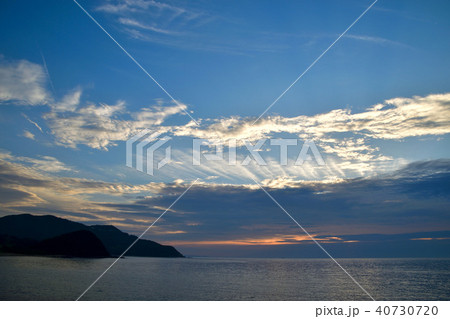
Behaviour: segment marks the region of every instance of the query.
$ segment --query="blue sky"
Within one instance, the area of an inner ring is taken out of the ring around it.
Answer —
[[[254,242],[265,248],[264,243],[308,242],[303,235],[263,193],[257,195],[252,177],[274,193],[286,207],[317,235],[326,238],[370,234],[394,234],[449,231],[448,183],[450,143],[449,6],[448,1],[379,1],[259,121],[252,123],[372,2],[368,1],[193,1],[80,1],[81,5],[182,105],[177,105],[72,1],[3,1],[0,5],[0,40],[0,128],[2,215],[27,212],[40,214],[48,213],[88,223],[112,223],[124,230],[138,233],[197,177],[201,181],[148,236],[153,239],[182,246],[186,253],[206,254],[224,247]],[[273,162],[266,168],[251,166],[230,167],[224,163],[207,163],[195,169],[190,165],[192,139],[213,137],[226,142],[234,138],[256,141],[262,138],[293,138],[314,140],[326,163],[323,168],[309,162],[301,167],[281,167],[273,153],[264,154]],[[125,166],[125,141],[142,129],[159,130],[172,137],[173,161],[152,177]],[[432,188],[426,196],[416,196],[419,188]],[[183,110],[184,106],[199,125],[195,125]],[[292,248],[282,253],[296,255],[296,244]],[[371,199],[373,187],[377,188],[377,200]],[[382,191],[379,183],[387,183],[389,191]],[[298,208],[303,205],[307,211],[302,214]],[[346,192],[346,184],[355,188]]]

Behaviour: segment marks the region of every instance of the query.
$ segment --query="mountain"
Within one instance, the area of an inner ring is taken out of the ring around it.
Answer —
[[[0,253],[5,253],[28,254],[35,254],[34,246],[38,244],[38,241],[29,239],[18,238],[13,236],[2,234],[0,232]]]
[[[137,238],[137,236],[126,234],[115,227],[110,225],[95,225],[90,227],[90,229],[106,246],[111,254],[117,256],[123,253]],[[148,256],[148,252],[151,251],[153,255],[152,257],[183,257],[183,255],[177,251],[174,247],[162,245],[153,241],[140,239],[124,256],[137,256],[144,257]]]
[[[49,215],[41,216],[26,214],[20,215],[11,215],[0,218],[0,252],[18,253],[23,254],[62,255],[78,257],[95,257],[120,256],[138,237],[125,233],[113,226],[107,225],[100,225],[90,226]],[[162,245],[153,241],[140,239],[136,243],[124,256],[154,257],[184,257],[174,247]]]
[[[64,234],[80,230],[88,230],[88,227],[82,224],[53,216],[51,215],[39,216],[28,214],[21,214],[19,215],[11,215],[0,218],[0,234],[5,235],[13,236],[17,238],[30,239],[38,241],[58,236]]]
[[[92,232],[85,230],[80,230],[78,231],[72,232],[41,241],[34,247],[39,254],[48,255],[62,255],[76,257],[92,258],[111,257],[110,253],[107,250],[102,242]]]

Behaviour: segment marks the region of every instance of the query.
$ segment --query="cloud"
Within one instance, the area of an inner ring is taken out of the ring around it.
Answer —
[[[246,238],[222,240],[216,240],[184,241],[171,241],[170,244],[177,246],[220,246],[224,245],[241,246],[260,246],[289,245],[293,245],[307,243],[312,243],[313,241],[309,236],[305,235],[280,235],[276,237],[261,237]],[[313,235],[312,237],[317,241],[323,243],[330,243],[349,242],[347,241],[343,241],[342,238],[336,237],[320,237]],[[183,233],[182,231],[177,233]]]
[[[162,124],[169,116],[183,112],[186,106],[181,104],[165,106],[161,103],[143,108],[137,112],[128,112],[124,101],[118,101],[114,104],[98,103],[85,103],[81,102],[82,90],[78,88],[67,94],[59,100],[46,91],[45,86],[47,82],[47,78],[42,66],[24,60],[5,63],[1,59],[0,70],[0,102],[24,105],[35,105],[39,104],[50,108],[50,112],[44,113],[43,117],[55,138],[58,145],[75,148],[79,145],[86,145],[92,148],[106,150],[110,147],[117,145],[117,141],[125,141],[132,135],[143,129],[151,129]],[[26,120],[32,124],[43,134],[42,128],[26,114],[22,113]],[[35,138],[33,134],[27,130],[23,135],[28,138]]]
[[[223,54],[244,55],[256,52],[270,52],[279,51],[280,47],[284,49],[291,46],[292,40],[289,45],[285,43],[279,44],[280,40],[278,36],[273,36],[268,42],[268,35],[253,31],[249,41],[248,32],[244,26],[235,29],[235,19],[228,19],[209,12],[209,8],[204,10],[192,5],[182,6],[169,3],[154,1],[108,1],[95,8],[114,20],[116,28],[130,38],[144,42],[154,43],[179,49],[190,50],[198,50]],[[223,27],[224,22],[232,25],[227,31],[231,34],[225,34],[219,38],[210,31],[218,27]]]
[[[348,109],[335,109],[326,113],[309,116],[286,117],[280,116],[269,116],[252,125],[254,119],[235,116],[227,118],[200,120],[201,126],[187,126],[172,127],[170,132],[179,137],[188,137],[220,141],[226,145],[230,140],[237,139],[241,146],[244,140],[255,142],[261,139],[294,137],[303,140],[313,140],[319,148],[322,154],[326,159],[327,166],[322,168],[314,168],[318,176],[336,176],[349,177],[348,173],[364,175],[397,167],[404,162],[401,158],[395,159],[383,154],[379,147],[375,146],[377,141],[388,140],[400,141],[405,138],[431,136],[440,136],[450,133],[450,93],[443,94],[432,94],[424,97],[416,96],[409,98],[392,98],[358,113],[353,113]],[[288,174],[290,167],[282,168]],[[208,163],[207,165],[220,165],[217,163]],[[216,173],[212,171],[212,175],[221,175]],[[271,166],[268,171],[274,171]],[[227,168],[222,164],[223,169]]]
[[[334,245],[349,244],[371,240],[363,234],[395,234],[444,231],[449,229],[450,196],[450,159],[411,163],[398,171],[369,178],[339,179],[332,181],[303,181],[292,179],[275,179],[262,181],[265,189],[301,224],[319,241]],[[60,173],[69,172],[66,165],[51,157],[19,157],[3,152],[0,156],[0,208],[2,214],[20,213],[51,214],[84,222],[113,224],[127,231],[138,233],[142,231],[174,201],[186,188],[189,182],[178,180],[172,183],[152,183],[135,185],[64,176]],[[192,247],[245,246],[280,246],[311,243],[302,232],[267,196],[260,188],[252,183],[238,185],[220,184],[210,181],[197,183],[183,197],[151,230],[151,239],[181,245],[189,251]],[[439,238],[448,236],[433,236],[418,235],[410,238]]]
[[[59,101],[51,104],[51,107],[52,111],[57,112],[73,112],[76,110],[80,103],[80,99],[82,94],[82,90],[80,89],[76,89],[78,90],[75,90],[71,93],[67,94]]]
[[[265,181],[265,187],[300,224],[317,236],[336,236],[379,233],[386,234],[445,230],[449,229],[450,195],[450,160],[440,160],[412,164],[396,172],[371,178],[361,178],[322,182],[291,181],[279,187],[269,181]],[[258,239],[282,238],[286,236],[303,235],[293,222],[255,185],[237,185],[201,184],[192,187],[175,208],[182,215],[166,216],[166,223],[177,229],[185,230],[187,233],[174,236],[168,234],[165,238],[180,241],[213,241],[217,243],[221,241],[247,242],[249,238]],[[135,205],[126,208],[144,212],[147,207],[160,206],[167,206],[185,189],[186,185],[164,184],[157,193],[161,196],[152,196],[136,201]],[[424,171],[423,167],[428,167],[429,171]],[[188,223],[196,225],[187,227]]]
[[[172,115],[182,113],[185,106],[183,105],[168,106],[164,107],[160,105],[144,108],[137,112],[130,113],[126,109],[124,101],[119,101],[115,104],[99,104],[89,103],[86,105],[80,105],[81,90],[77,90],[63,98],[62,102],[52,105],[52,112],[46,113],[44,116],[58,144],[64,146],[74,148],[78,145],[86,145],[92,148],[107,150],[109,147],[117,145],[117,141],[124,141],[141,130],[146,129],[151,129],[162,124],[166,118]]]
[[[449,240],[450,238],[450,237],[433,238],[426,237],[428,238],[412,238],[411,240],[427,241],[434,240]]]
[[[370,175],[395,169],[406,162],[401,159],[394,159],[383,154],[373,143],[377,140],[399,140],[407,137],[438,136],[450,133],[450,93],[429,95],[424,97],[400,98],[390,99],[369,108],[362,112],[352,114],[349,109],[336,109],[327,113],[310,116],[287,117],[275,116],[264,118],[254,125],[251,118],[234,117],[199,121],[202,125],[162,126],[168,117],[182,112],[182,106],[165,106],[157,105],[132,113],[126,111],[125,102],[120,101],[113,105],[89,103],[81,106],[81,90],[77,90],[51,105],[52,111],[44,116],[58,144],[74,148],[80,145],[106,150],[143,129],[151,129],[180,138],[186,137],[217,140],[226,144],[233,138],[241,142],[245,139],[253,143],[259,139],[291,136],[305,140],[314,140],[325,159],[326,165],[321,167],[309,162],[301,166],[283,166],[273,157],[268,156],[268,167],[263,167],[255,164],[230,166],[226,161],[206,161],[199,167],[192,167],[192,152],[186,149],[173,150],[173,163],[157,174],[168,177],[177,175],[184,180],[197,177],[219,176],[229,179],[254,178],[260,180],[291,176],[298,179],[309,180],[331,179]]]
[[[25,60],[10,62],[0,58],[0,103],[10,102],[20,105],[44,105],[50,100],[50,96],[45,86],[46,84],[46,74],[42,66]]]
[[[33,134],[30,132],[26,130],[25,129],[22,135],[22,136],[32,140],[36,139],[35,138],[34,134]]]
[[[198,17],[200,13],[184,8],[166,3],[150,0],[149,1],[143,0],[130,0],[120,1],[120,0],[103,4],[97,7],[96,10],[99,11],[112,14],[147,13],[151,13],[155,11],[159,15],[165,14],[169,14],[172,19],[184,15],[186,19],[192,19]]]
[[[70,112],[49,112],[43,116],[56,139],[56,142],[60,145],[74,148],[79,144],[83,144],[92,148],[105,149],[110,145],[114,145],[114,141],[122,140],[131,133],[128,123],[115,117],[125,111],[125,103],[120,101],[114,105],[100,105],[90,104]]]
[[[34,158],[22,156],[14,156],[9,152],[7,152],[0,150],[0,160],[4,160],[15,163],[26,163],[32,167],[35,170],[43,172],[53,172],[72,171],[72,169],[64,164],[54,157],[50,156],[39,156],[38,158]]]
[[[55,138],[58,145],[75,148],[79,145],[86,145],[92,148],[106,150],[110,147],[117,145],[117,141],[125,141],[132,135],[143,129],[150,129],[161,124],[169,116],[183,112],[184,105],[169,106],[165,107],[159,104],[144,108],[137,112],[130,112],[126,110],[125,101],[119,101],[115,104],[97,103],[81,103],[82,91],[79,87],[59,100],[53,97],[45,88],[47,78],[42,66],[25,60],[7,62],[0,59],[0,103],[6,103],[22,105],[42,105],[50,108],[50,112],[44,113],[43,117]],[[42,127],[25,114],[22,113],[26,120],[43,133]],[[35,139],[34,134],[25,129],[23,136],[30,139]]]
[[[129,18],[119,18],[119,22],[124,25],[134,27],[141,29],[152,31],[157,33],[173,35],[178,34],[178,32],[162,29],[145,24],[133,19]]]
[[[400,42],[391,40],[385,38],[372,36],[365,35],[347,34],[343,37],[355,40],[363,41],[381,45],[388,45],[407,48],[411,48],[410,46]]]
[[[131,0],[117,1],[106,3],[97,7],[95,10],[118,17],[117,21],[121,24],[131,28],[132,32],[138,29],[162,35],[181,35],[183,30],[190,29],[211,19],[206,13],[189,8],[178,6],[172,4],[155,1]],[[152,21],[152,25],[147,24],[146,21]]]
[[[0,152],[0,191],[1,203],[0,208],[2,213],[48,213],[75,219],[81,216],[86,220],[108,220],[110,216],[106,213],[102,214],[104,210],[96,201],[90,200],[89,196],[101,195],[102,199],[120,197],[126,194],[137,194],[143,191],[149,192],[151,188],[144,185],[132,186],[119,183],[113,183],[73,177],[61,176],[61,173],[71,173],[72,169],[54,157],[42,156],[35,158],[19,156],[15,156],[8,152]]]
[[[55,158],[50,156],[41,156],[38,158],[32,158],[34,159],[24,157],[20,158],[24,161],[32,164],[32,167],[36,169],[37,170],[48,172],[56,172],[69,171],[73,170]]]
[[[187,180],[198,177],[208,180],[208,176],[219,176],[222,182],[242,183],[245,179],[273,180],[277,177],[282,179],[291,178],[303,180],[327,180],[370,175],[394,170],[405,164],[407,160],[385,156],[375,142],[383,140],[399,140],[409,137],[438,136],[450,133],[450,94],[438,94],[422,97],[391,99],[371,107],[362,112],[352,114],[348,109],[337,109],[327,113],[310,116],[287,117],[275,116],[264,118],[252,125],[253,119],[234,116],[228,118],[199,120],[200,125],[168,126],[161,126],[157,128],[166,134],[182,140],[186,138],[199,138],[225,144],[223,161],[203,161],[200,166],[192,166],[192,150],[188,148],[172,149],[172,162],[157,173],[158,177],[167,178],[174,176]],[[268,165],[262,166],[252,162],[248,165],[242,165],[243,158],[247,154],[243,145],[244,139],[255,144],[259,139],[292,138],[301,139],[296,154],[291,153],[288,165],[281,165],[276,155],[265,149],[260,152]],[[308,161],[301,165],[292,165],[305,140],[314,140],[327,164],[319,167],[314,161]],[[230,165],[227,160],[229,153],[226,147],[230,141],[236,139],[239,151],[237,165]],[[192,141],[184,143],[192,146]],[[208,151],[206,146],[202,151]]]
[[[113,103],[99,103],[82,101],[82,91],[79,87],[58,100],[45,93],[46,99],[40,98],[51,110],[43,115],[57,145],[73,148],[84,145],[94,149],[106,150],[117,145],[143,129],[155,130],[179,138],[191,138],[213,139],[226,144],[233,139],[238,139],[238,146],[242,146],[245,139],[253,143],[260,139],[275,138],[298,138],[302,140],[313,140],[319,149],[327,164],[324,168],[311,165],[297,166],[281,166],[273,156],[269,158],[269,165],[265,167],[252,165],[244,166],[231,166],[224,162],[208,162],[197,168],[185,164],[193,161],[188,149],[174,150],[173,154],[178,156],[166,170],[166,176],[180,172],[180,178],[188,179],[197,174],[201,177],[216,176],[235,178],[250,177],[261,180],[279,177],[293,176],[297,179],[327,179],[363,176],[394,169],[406,162],[401,158],[395,159],[385,155],[377,146],[377,141],[388,140],[400,141],[405,138],[431,136],[441,136],[450,133],[450,93],[436,94],[425,96],[401,97],[390,99],[370,107],[361,112],[352,113],[350,109],[342,109],[338,108],[326,113],[309,116],[285,117],[277,115],[263,118],[253,125],[253,119],[236,116],[214,119],[198,119],[199,125],[188,124],[180,126],[164,125],[168,117],[182,112],[184,106],[158,104],[143,108],[136,112],[129,112],[124,101]],[[31,65],[41,74],[39,88],[45,84],[42,67],[26,61],[10,62],[8,68],[17,69],[19,65]],[[21,95],[26,97],[35,96],[35,87],[21,86]],[[31,98],[16,98],[12,95],[3,95],[11,102],[24,101]],[[42,132],[42,127],[25,115],[26,119]],[[27,131],[26,137],[31,138],[32,131]],[[7,87],[1,90],[8,91]]]
[[[290,118],[279,116],[271,116],[262,119],[253,125],[253,119],[235,116],[227,118],[210,120],[201,127],[179,127],[174,134],[181,136],[190,136],[208,139],[213,138],[225,141],[232,139],[245,139],[253,141],[264,138],[269,138],[276,133],[289,133],[296,134],[300,137],[317,140],[336,133],[350,133],[357,134],[363,138],[390,139],[400,139],[404,138],[431,135],[441,135],[450,133],[450,93],[443,94],[433,94],[423,97],[417,96],[410,98],[396,98],[387,100],[380,104],[375,105],[362,112],[353,114],[349,109],[335,109],[329,112],[312,116],[299,116]],[[362,140],[351,142],[352,148]]]
[[[26,114],[22,113],[22,115],[28,122],[32,124],[42,133],[43,133],[43,131],[41,127],[34,121],[29,118]]]

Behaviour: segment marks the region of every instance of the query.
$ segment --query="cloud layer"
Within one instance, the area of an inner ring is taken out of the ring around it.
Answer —
[[[450,133],[450,93],[444,94],[434,94],[423,97],[401,98],[390,99],[369,108],[362,112],[353,114],[349,109],[336,109],[327,113],[310,116],[301,116],[289,118],[280,116],[273,116],[262,119],[253,125],[253,119],[249,118],[234,117],[212,120],[210,124],[205,123],[201,128],[192,126],[179,128],[175,131],[175,135],[187,135],[202,138],[217,138],[222,140],[235,139],[243,139],[254,140],[271,137],[275,133],[283,132],[297,134],[300,138],[317,140],[322,139],[328,140],[330,135],[340,133],[350,133],[357,134],[364,138],[389,139],[399,139],[408,137],[430,135],[441,135]],[[353,147],[360,142],[358,140],[353,144],[348,146]]]
[[[128,111],[125,100],[114,103],[90,102],[83,100],[83,91],[78,88],[59,99],[53,96],[46,90],[47,80],[42,66],[24,60],[9,62],[2,60],[0,71],[3,76],[0,85],[0,98],[3,103],[32,105],[41,104],[48,108],[43,112],[43,117],[57,145],[73,148],[83,145],[94,149],[107,150],[126,140],[143,129],[150,129],[180,139],[186,138],[190,139],[197,138],[213,140],[226,144],[233,139],[237,139],[238,146],[242,146],[244,139],[254,144],[258,139],[281,138],[297,138],[303,140],[313,140],[318,147],[327,165],[322,168],[310,165],[298,166],[281,166],[275,158],[271,157],[267,167],[251,165],[231,167],[223,162],[210,162],[196,168],[189,164],[192,160],[191,140],[185,140],[183,147],[172,152],[177,157],[161,176],[174,176],[181,172],[180,178],[186,179],[198,177],[208,178],[214,176],[231,179],[243,176],[261,179],[288,179],[292,177],[299,179],[327,179],[363,176],[395,169],[405,163],[405,159],[386,157],[377,145],[377,141],[399,141],[406,138],[431,136],[436,138],[450,133],[450,93],[421,96],[392,98],[355,114],[349,109],[338,108],[326,113],[309,116],[286,117],[282,116],[269,116],[261,119],[253,124],[254,119],[236,116],[212,119],[198,119],[199,125],[189,121],[184,125],[169,125],[167,121],[170,116],[182,113],[185,106],[157,103],[134,112]],[[33,132],[27,131],[21,134],[30,139],[37,139]],[[26,118],[42,132],[42,128],[26,116]]]
[[[50,95],[46,89],[47,78],[44,69],[41,65],[24,60],[16,61],[5,61],[1,55],[0,58],[0,103],[6,102],[23,105],[42,105],[48,103],[50,99]]]
[[[115,146],[118,141],[124,141],[141,130],[161,125],[167,117],[182,112],[185,106],[181,105],[162,107],[164,106],[154,106],[150,108],[144,108],[137,112],[131,113],[126,110],[125,102],[119,100],[115,105],[89,103],[84,105],[80,103],[81,89],[76,91],[64,97],[61,102],[57,103],[51,105],[51,112],[46,113],[44,117],[47,121],[48,125],[56,139],[57,143],[61,145],[74,148],[78,145],[85,145],[92,148],[107,150],[108,147]]]
[[[450,204],[450,163],[448,159],[413,163],[396,172],[371,178],[362,178],[321,182],[286,181],[280,188],[276,181],[264,181],[264,187],[300,223],[319,240],[331,243],[357,239],[342,236],[369,234],[392,234],[449,230]],[[139,233],[167,208],[189,185],[183,182],[130,185],[71,177],[65,177],[55,173],[67,172],[71,169],[51,157],[39,158],[16,157],[8,153],[2,153],[0,163],[1,214],[22,213],[53,214],[90,223],[111,223],[128,231]],[[173,208],[152,228],[151,237],[166,242],[185,242],[190,246],[239,245],[277,245],[298,243],[309,241],[295,224],[253,183],[238,185],[215,184],[210,181],[204,181],[193,186]]]

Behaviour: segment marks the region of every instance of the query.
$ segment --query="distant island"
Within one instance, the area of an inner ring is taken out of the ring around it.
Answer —
[[[94,258],[116,257],[121,255],[138,237],[128,234],[111,225],[99,225],[89,226],[76,222],[50,215],[41,216],[28,214],[11,215],[0,218],[0,253],[73,257]],[[172,246],[166,246],[149,240],[139,239],[136,243],[124,256],[155,257],[185,257]]]

